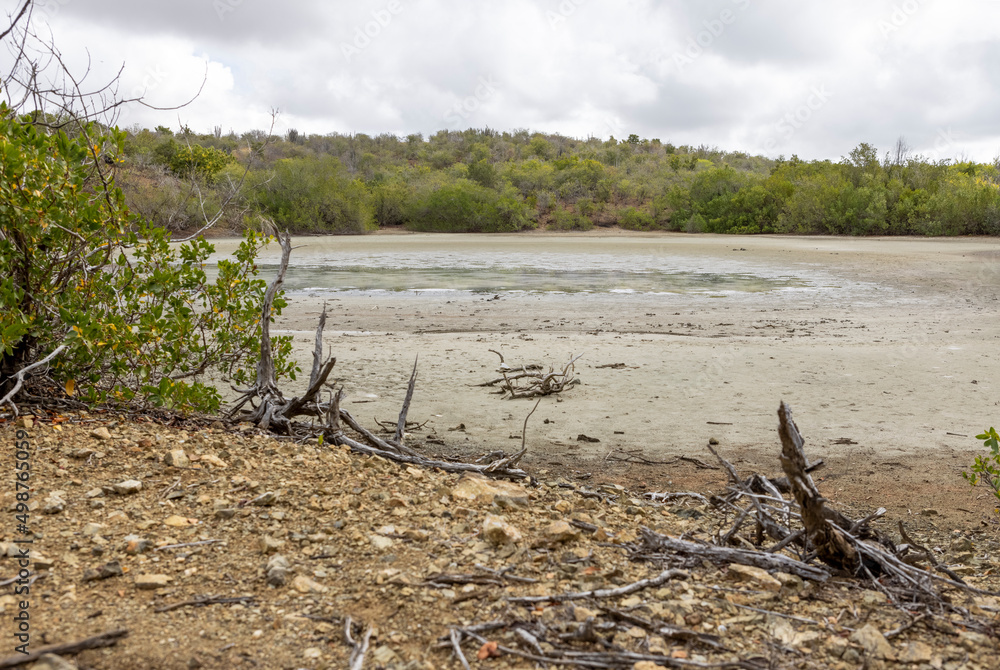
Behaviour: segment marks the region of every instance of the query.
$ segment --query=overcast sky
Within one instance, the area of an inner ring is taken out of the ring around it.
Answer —
[[[401,135],[488,126],[500,130],[526,129],[582,137],[627,137],[630,133],[680,144],[703,144],[763,154],[838,159],[864,140],[885,151],[902,135],[915,150],[934,158],[966,158],[990,162],[1000,151],[1000,0],[842,0],[838,2],[759,0],[493,0],[285,0],[281,3],[258,0],[39,0],[34,19],[46,21],[67,61],[82,70],[90,53],[96,81],[124,65],[123,93],[144,93],[151,104],[172,105],[190,98],[206,79],[199,99],[180,111],[166,112],[133,109],[124,121],[145,126],[186,124],[196,131],[267,129],[271,108],[280,110],[276,131],[391,133]],[[8,15],[22,2],[0,0]]]

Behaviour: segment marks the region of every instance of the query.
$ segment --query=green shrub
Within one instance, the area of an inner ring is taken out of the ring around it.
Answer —
[[[106,166],[122,160],[124,135],[116,129],[105,132],[93,124],[80,124],[73,138],[62,131],[50,134],[23,120],[12,119],[8,109],[0,103],[0,267],[7,269],[0,278],[0,397],[13,388],[12,378],[19,370],[65,346],[43,376],[32,379],[32,391],[73,395],[88,402],[162,406],[179,410],[215,411],[221,402],[217,389],[199,380],[210,370],[241,386],[253,381],[259,350],[259,317],[266,282],[256,278],[256,256],[264,238],[249,232],[232,260],[220,260],[217,280],[208,281],[204,263],[215,249],[202,238],[171,246],[166,230],[151,225],[126,207],[124,197]],[[273,338],[277,374],[294,376],[294,364],[289,361],[291,337]],[[279,296],[274,302],[278,314],[285,303]]]
[[[587,217],[579,213],[564,209],[555,209],[550,227],[556,230],[589,230],[593,228],[593,222]]]
[[[278,225],[295,231],[340,234],[358,234],[373,231],[376,227],[370,193],[360,180],[352,179],[339,159],[328,156],[319,158],[282,159],[276,162],[273,178],[257,196],[261,207]]]
[[[534,227],[526,204],[517,197],[516,191],[510,190],[500,193],[465,179],[461,179],[428,191],[415,197],[409,209],[407,227],[413,230],[429,232],[514,232]]]
[[[633,207],[628,207],[620,214],[618,222],[620,227],[628,230],[645,231],[651,230],[655,228],[655,221],[652,215],[646,212],[637,209]]]
[[[994,428],[991,427],[975,438],[983,441],[983,446],[988,448],[991,452],[985,457],[977,456],[971,469],[972,473],[962,472],[963,477],[973,486],[982,483],[986,484],[1000,504],[1000,436]],[[1000,515],[1000,507],[995,510]]]

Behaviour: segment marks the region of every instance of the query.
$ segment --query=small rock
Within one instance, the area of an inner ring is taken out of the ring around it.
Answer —
[[[384,550],[392,547],[394,543],[392,539],[378,534],[370,536],[370,541],[375,548],[379,550]]]
[[[571,541],[577,539],[581,534],[566,521],[561,520],[550,523],[542,532],[547,541],[555,543],[561,543]]]
[[[104,497],[104,491],[100,488],[96,488],[89,491],[84,495],[88,498],[93,498]]]
[[[217,518],[224,519],[229,519],[233,518],[236,514],[238,510],[234,508],[225,508],[221,509],[217,509],[214,513]]]
[[[175,449],[167,452],[164,456],[163,460],[165,464],[174,467],[185,468],[190,466],[190,460],[183,449]]]
[[[42,508],[42,512],[48,515],[52,515],[60,513],[65,510],[66,504],[64,499],[53,492],[44,502]]]
[[[709,440],[709,444],[714,446],[719,444],[719,440],[715,437],[711,437]]]
[[[762,590],[774,592],[780,591],[782,587],[782,583],[773,577],[765,570],[752,566],[748,566],[736,564],[731,564],[728,569],[727,576],[730,580],[746,583]]]
[[[299,575],[293,580],[292,585],[296,590],[302,593],[323,593],[327,591],[327,587],[320,584],[303,575]]]
[[[920,511],[920,516],[935,516],[939,514],[938,510],[931,508],[927,508]]]
[[[573,614],[575,621],[582,623],[589,618],[593,618],[598,616],[598,612],[581,606],[575,606],[573,609]]]
[[[120,562],[114,560],[98,567],[85,570],[83,577],[83,581],[93,581],[106,579],[124,575]]]
[[[638,661],[632,666],[632,670],[667,670],[666,667],[655,663],[651,661]]]
[[[263,535],[258,541],[258,547],[261,553],[268,555],[277,553],[285,543],[285,542],[272,537],[268,535]]]
[[[172,579],[170,576],[163,574],[147,574],[136,576],[135,581],[136,588],[142,590],[153,590],[166,587]]]
[[[288,560],[280,554],[276,554],[269,559],[266,567],[267,579],[268,584],[274,586],[284,586],[287,582],[290,565]]]
[[[274,492],[269,491],[251,500],[249,504],[256,506],[272,506],[278,501],[278,495]]]
[[[323,655],[322,649],[315,647],[309,647],[303,651],[303,657],[310,660],[318,659]]]
[[[163,521],[164,525],[175,527],[188,527],[200,524],[198,519],[184,517],[177,515],[172,515]]]
[[[102,426],[95,429],[90,432],[90,436],[102,440],[111,440],[112,436],[106,427]]]
[[[217,456],[210,454],[202,454],[200,461],[221,469],[228,467],[228,464]]]
[[[933,650],[928,644],[918,641],[914,641],[909,643],[899,656],[898,661],[905,664],[928,663],[932,660]]]
[[[949,545],[949,550],[956,553],[965,553],[974,551],[974,544],[967,538],[962,537],[955,540]]]
[[[31,567],[36,570],[46,570],[50,569],[55,565],[55,561],[34,552],[30,552],[29,554],[31,561]],[[12,545],[13,552],[17,549],[13,549],[16,545]],[[11,551],[7,553],[10,555]]]
[[[507,504],[528,507],[528,492],[522,485],[511,482],[490,480],[480,475],[465,473],[451,491],[451,495],[454,500],[470,502],[475,501],[481,501],[490,504],[494,502],[498,496],[503,496]]]
[[[99,523],[95,523],[91,522],[86,524],[83,528],[81,532],[86,537],[91,537],[99,534],[104,529],[104,525]]]
[[[486,541],[495,546],[510,544],[520,541],[523,537],[519,530],[506,521],[503,517],[494,515],[487,515],[484,521],[482,529],[482,536]]]
[[[77,670],[78,666],[71,662],[55,654],[43,654],[35,663],[30,666],[29,670]]]
[[[386,665],[397,659],[397,654],[385,644],[376,648],[372,653],[372,658],[378,665]]]
[[[151,541],[134,534],[129,534],[124,539],[124,550],[127,555],[140,555],[147,551],[152,545]]]
[[[114,492],[123,495],[135,494],[142,490],[142,482],[135,480],[127,480],[113,485]]]
[[[862,628],[857,630],[851,635],[849,639],[862,647],[871,655],[879,659],[896,660],[896,655],[894,650],[890,644],[879,630],[873,624],[867,624]]]

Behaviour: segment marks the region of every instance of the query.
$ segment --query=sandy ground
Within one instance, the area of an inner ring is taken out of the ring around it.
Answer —
[[[775,412],[781,399],[791,404],[812,458],[824,458],[828,466],[820,475],[830,496],[887,508],[904,515],[932,507],[953,523],[976,523],[989,509],[989,495],[969,488],[960,475],[980,450],[974,435],[1000,418],[997,372],[1000,353],[1000,241],[989,239],[746,237],[615,235],[599,231],[589,235],[558,236],[565,248],[612,250],[623,255],[654,250],[701,258],[723,270],[733,261],[817,271],[843,290],[710,296],[619,294],[587,295],[454,295],[384,294],[377,298],[340,293],[327,300],[331,312],[326,343],[339,360],[334,374],[349,394],[345,406],[363,421],[395,420],[415,355],[419,355],[419,378],[410,416],[456,451],[510,450],[520,444],[522,423],[533,402],[505,400],[476,384],[494,378],[500,350],[509,364],[534,363],[559,366],[582,352],[576,370],[582,384],[543,401],[528,426],[528,467],[598,474],[664,490],[722,482],[721,473],[696,469],[688,462],[665,464],[680,455],[713,460],[704,445],[714,436],[722,453],[744,470],[779,471]],[[544,234],[514,236],[384,236],[334,239],[335,245],[453,245],[458,250],[478,245],[515,250],[537,244]],[[295,294],[277,326],[295,333],[303,368],[308,369],[313,332],[323,298]],[[581,433],[601,441],[578,442]]]

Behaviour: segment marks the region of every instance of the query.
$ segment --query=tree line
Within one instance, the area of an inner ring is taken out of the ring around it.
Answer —
[[[283,137],[269,137],[266,132],[197,134],[186,128],[176,133],[162,126],[153,130],[134,128],[127,131],[126,154],[119,181],[132,208],[171,231],[195,227],[203,203],[219,203],[230,195],[247,153],[260,150],[261,158],[247,176],[240,197],[242,206],[232,210],[226,223],[238,230],[248,213],[262,214],[295,233],[358,234],[391,227],[440,232],[513,232],[540,227],[559,230],[586,230],[596,226],[618,226],[625,229],[748,234],[769,233],[873,235],[1000,235],[1000,158],[991,163],[931,159],[911,153],[902,139],[883,155],[873,146],[863,142],[838,161],[771,158],[701,146],[676,146],[658,139],[581,139],[525,131],[499,132],[488,128],[438,132],[431,137],[351,134],[306,135],[290,129]]]

